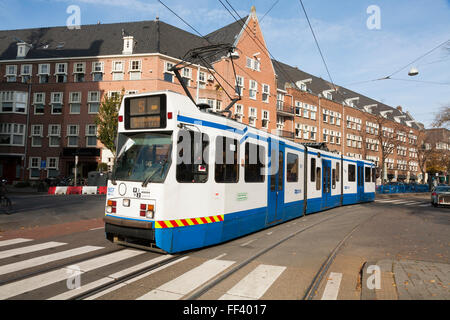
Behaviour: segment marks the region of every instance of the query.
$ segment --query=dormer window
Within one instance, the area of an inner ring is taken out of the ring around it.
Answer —
[[[134,44],[134,37],[132,36],[126,36],[128,37],[123,37],[123,50],[122,54],[133,54]]]
[[[25,58],[32,46],[33,45],[28,44],[24,42],[21,42],[17,43],[17,58]]]

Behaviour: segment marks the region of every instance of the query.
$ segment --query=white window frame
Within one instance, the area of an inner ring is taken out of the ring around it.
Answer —
[[[253,100],[255,100],[257,99],[258,85],[257,81],[250,79],[249,82],[249,98]]]
[[[49,147],[60,147],[61,129],[61,125],[59,124],[49,124],[48,129],[48,135],[47,135],[49,139]],[[58,144],[52,144],[52,138],[56,138],[55,137],[59,138],[58,140]],[[57,128],[56,132],[53,132],[53,128]]]
[[[67,134],[66,132],[67,140],[67,147],[78,147],[79,143],[79,125],[72,124],[68,124],[70,125],[67,125]],[[68,143],[70,142],[70,137],[77,137],[77,143],[76,145]],[[76,132],[75,133],[71,133],[71,128],[74,127],[76,128]]]
[[[96,147],[97,145],[97,138],[96,138],[96,142],[95,145],[89,144],[88,142],[90,137],[97,137],[97,127],[95,124],[87,124],[85,130],[86,147]],[[90,128],[94,128],[94,132],[92,133],[90,132]]]

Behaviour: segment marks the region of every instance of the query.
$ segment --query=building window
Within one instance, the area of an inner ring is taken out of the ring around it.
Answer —
[[[262,110],[262,128],[267,129],[268,129],[269,121],[269,112],[270,111]]]
[[[41,92],[37,92],[39,93],[34,93],[33,103],[34,107],[34,114],[39,115],[40,115],[44,114],[45,108],[45,93]]]
[[[57,157],[47,157],[47,162],[46,160],[47,168],[47,177],[55,177],[59,175],[59,158]]]
[[[16,82],[17,80],[17,65],[7,65],[6,68],[6,75],[5,73],[6,81],[9,82]]]
[[[22,83],[29,83],[31,82],[32,70],[32,65],[28,64],[21,66],[21,74],[20,74],[22,78]]]
[[[55,72],[56,80],[57,83],[63,83],[67,82],[67,63],[56,63],[56,68]]]
[[[246,59],[246,67],[256,71],[260,71],[260,62],[257,58],[253,59],[248,57]]]
[[[74,71],[73,69],[74,75],[74,82],[84,82],[85,80],[85,62],[77,62],[75,63],[74,64]]]
[[[59,124],[50,124],[48,128],[49,146],[50,147],[59,147],[60,145],[61,129],[61,125]]]
[[[0,145],[20,146],[24,146],[25,136],[25,124],[7,123],[0,123]]]
[[[81,92],[70,92],[69,100],[70,110],[70,114],[80,114],[81,106]]]
[[[86,130],[85,134],[86,138],[86,147],[96,147],[97,145],[97,128],[95,124],[90,124],[86,125]]]
[[[29,163],[30,179],[39,179],[40,177],[40,170],[41,158],[39,157],[30,157],[29,159]]]
[[[173,75],[174,77],[173,71],[169,71],[174,65],[174,63],[169,62],[165,62],[164,65],[164,81],[171,82],[173,82]]]
[[[258,85],[256,81],[252,80],[250,80],[249,83],[249,98],[255,100],[256,100],[256,97]]]
[[[63,102],[63,93],[61,92],[52,92],[51,95],[51,103],[52,109],[51,114],[61,114],[62,112]]]
[[[113,72],[113,79],[114,81],[123,80],[124,78],[124,62],[122,61],[113,61],[112,74]]]
[[[92,62],[92,80],[95,81],[102,81],[103,79],[104,68],[104,64],[105,63],[96,61],[97,62]]]
[[[67,128],[67,133],[68,141],[67,146],[70,147],[78,147],[78,142],[79,136],[78,138],[79,132],[79,125],[68,125]]]
[[[47,83],[49,82],[50,70],[50,64],[39,64],[38,67],[38,69],[39,83],[44,84],[42,83]]]
[[[16,113],[25,114],[27,111],[27,104],[28,94],[27,92],[11,91],[2,91],[0,94],[0,112],[7,113]]]
[[[92,91],[88,92],[88,113],[91,114],[95,114],[99,112],[100,102],[100,91]]]
[[[131,60],[130,63],[130,70],[129,72],[130,76],[130,80],[140,80],[141,78],[141,60]]]
[[[263,84],[262,87],[262,101],[266,103],[269,103],[270,90],[270,86],[266,84]]]
[[[31,139],[32,137],[31,146],[34,147],[42,147],[43,129],[43,125],[41,124],[37,125],[32,125],[31,128]]]

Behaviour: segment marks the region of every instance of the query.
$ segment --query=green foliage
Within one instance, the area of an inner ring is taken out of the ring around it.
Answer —
[[[118,125],[118,114],[121,102],[124,95],[124,88],[119,96],[113,96],[109,97],[105,95],[104,100],[103,100],[99,109],[99,112],[95,120],[97,127],[97,137],[104,146],[108,149],[115,155],[116,151],[116,140]]]
[[[98,171],[104,172],[108,171],[108,164],[106,163],[102,163],[104,162],[98,164]]]

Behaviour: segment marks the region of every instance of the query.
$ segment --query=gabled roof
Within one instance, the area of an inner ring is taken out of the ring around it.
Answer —
[[[189,49],[202,46],[208,44],[205,40],[193,34],[160,21],[147,21],[123,23],[88,25],[82,25],[80,29],[70,30],[66,27],[56,27],[0,31],[0,60],[16,60],[18,39],[33,45],[25,59],[79,57],[113,55],[121,54],[123,49],[123,34],[133,36],[136,44],[133,53],[154,53],[158,52],[178,58],[182,58]]]
[[[354,107],[366,113],[367,111],[364,106],[376,105],[369,108],[371,114],[379,116],[386,111],[390,112],[385,113],[387,119],[397,122],[396,119],[399,120],[402,125],[416,129],[422,129],[423,125],[417,123],[408,112],[402,112],[396,108],[387,105],[346,88],[336,85],[335,86],[338,92],[332,91],[332,97],[334,102],[341,103],[345,103],[346,100],[358,97],[359,99],[355,100]],[[321,94],[323,97],[323,92],[329,90],[334,90],[333,85],[328,81],[305,72],[297,68],[275,60],[272,60],[278,80],[277,85],[278,89],[285,90],[285,84],[309,79],[313,80],[306,84],[309,91],[313,94],[317,95]]]
[[[215,31],[205,36],[209,41],[215,44],[224,43],[234,44],[235,41],[240,33],[248,18],[248,15],[239,20],[226,26]]]

